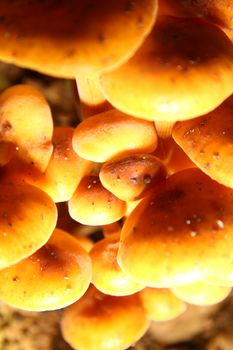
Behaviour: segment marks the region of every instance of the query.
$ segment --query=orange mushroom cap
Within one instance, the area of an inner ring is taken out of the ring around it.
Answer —
[[[169,289],[161,288],[152,288],[148,287],[140,291],[139,294],[140,298],[149,318],[153,321],[167,321],[175,318],[179,316],[184,313],[187,308],[186,304],[181,300],[174,295]]]
[[[158,4],[157,0],[144,0],[143,3],[139,0],[130,1],[126,0],[94,1],[78,0],[62,0],[56,3],[52,0],[40,1],[21,0],[10,2],[6,0],[1,0],[0,7],[1,18],[0,27],[0,44],[1,50],[0,57],[3,61],[36,70],[46,74],[69,78],[89,72],[98,72],[102,70],[109,69],[124,62],[136,51],[150,31],[156,18]]]
[[[83,224],[88,225],[106,225],[117,221],[123,217],[125,213],[126,208],[126,204],[102,186],[98,176],[90,175],[91,176],[86,176],[82,179],[77,188],[71,199],[69,200],[68,204],[70,216],[75,220]]]
[[[157,145],[157,135],[153,123],[144,120],[140,120],[122,113],[114,109],[112,110],[98,114],[87,119],[80,123],[75,130],[73,138],[73,147],[79,156],[95,162],[104,162],[118,156],[142,152],[148,153],[154,151]]]
[[[105,97],[112,105],[125,113],[149,120],[173,122],[179,120],[189,119],[208,112],[212,110],[233,93],[233,48],[232,44],[225,34],[217,27],[195,18],[178,18],[166,16],[159,16],[154,29],[134,56],[121,66],[113,71],[105,73],[101,76],[101,88]]]
[[[233,127],[232,123],[233,101],[233,95],[216,109],[208,114],[191,120],[177,123],[174,128],[172,134],[174,139],[184,151],[199,168],[213,179],[229,187],[233,188],[232,166],[233,166]]]
[[[118,262],[121,268],[141,283],[153,287],[172,287],[176,285],[181,285],[197,281],[222,272],[223,268],[233,260],[233,252],[229,249],[233,241],[233,219],[232,215],[233,205],[233,191],[212,180],[198,169],[192,168],[177,173],[171,176],[154,189],[148,196],[144,198],[126,220],[122,229],[118,255]]]
[[[53,124],[51,112],[47,102],[39,90],[29,85],[16,85],[5,90],[0,96],[0,140],[13,143],[16,145],[19,156],[29,163],[33,163],[40,171],[44,171],[46,168],[50,159],[53,149],[52,142]]]
[[[230,293],[232,288],[224,286],[209,285],[202,281],[197,282],[181,286],[176,286],[170,289],[177,297],[188,303],[196,305],[205,306],[217,304],[227,298]]]
[[[45,245],[29,257],[12,266],[0,271],[0,280],[1,286],[0,295],[0,299],[12,306],[29,311],[42,311],[62,308],[73,303],[81,297],[85,292],[90,284],[92,267],[91,266],[91,260],[89,256],[82,247],[78,244],[77,240],[67,233],[59,229],[55,229],[54,233]]]
[[[57,210],[55,204],[47,194],[33,186],[25,184],[9,183],[2,182],[0,186],[0,270],[11,265],[16,263],[32,254],[38,249],[45,244],[51,235],[55,227],[57,219]]]
[[[81,350],[91,350],[95,349],[102,350],[121,350],[126,349],[142,337],[148,328],[149,322],[146,316],[138,295],[136,294],[128,296],[117,297],[113,296],[105,295],[91,286],[84,296],[76,303],[65,309],[61,322],[62,333],[64,338],[74,349]]]
[[[115,233],[97,242],[92,249],[90,253],[92,260],[93,271],[92,282],[95,287],[102,292],[110,295],[121,296],[133,294],[143,289],[144,286],[136,282],[127,274],[121,269],[117,262],[117,255],[119,244],[120,234]]]
[[[159,15],[163,14],[167,14],[176,16],[189,17],[198,17],[206,20],[222,27],[231,28],[233,29],[233,25],[232,21],[233,15],[233,5],[231,0],[200,0],[196,1],[190,0],[175,0],[177,1],[169,0],[161,0],[159,8]]]
[[[62,202],[67,201],[71,198],[77,187],[81,179],[91,170],[92,166],[91,162],[81,158],[75,153],[72,147],[73,128],[69,127],[58,127],[54,129],[53,140],[54,149],[50,160],[45,172],[41,173],[34,165],[24,163],[17,158],[12,160],[3,170],[6,177],[29,183],[43,190],[52,198],[54,202]]]
[[[152,155],[148,154],[135,154],[128,156],[124,156],[105,163],[101,168],[99,175],[102,185],[119,198],[125,201],[133,201],[142,198],[147,194],[151,187],[163,180],[166,176],[167,173],[164,164],[159,159]]]

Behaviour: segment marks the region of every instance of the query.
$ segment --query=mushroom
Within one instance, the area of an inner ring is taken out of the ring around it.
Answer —
[[[101,88],[106,99],[116,108],[133,116],[160,123],[159,134],[166,136],[163,131],[169,129],[178,120],[186,120],[211,111],[233,93],[233,47],[231,42],[221,30],[215,26],[195,18],[177,18],[169,16],[160,16],[156,22],[153,30],[133,57],[116,69],[101,75]]]
[[[83,177],[80,182],[75,192],[70,200],[69,199],[68,205],[70,216],[75,220],[85,225],[92,225],[96,226],[101,225],[106,225],[117,221],[123,217],[125,213],[126,207],[125,202],[119,199],[106,189],[102,185],[97,175],[91,175]]]
[[[233,219],[232,215],[233,205],[233,191],[212,180],[197,168],[191,168],[176,173],[151,190],[150,194],[144,198],[132,213],[127,218],[122,228],[118,254],[118,263],[123,270],[139,282],[147,286],[167,288],[194,282],[213,276],[221,275],[222,271],[233,259],[233,254],[230,248],[233,241]]]
[[[90,253],[93,269],[92,282],[95,287],[103,293],[108,295],[121,296],[133,294],[143,289],[145,287],[135,281],[127,274],[121,269],[117,262],[117,255],[119,244],[120,234],[116,233],[109,236],[97,242],[93,247]]]
[[[54,147],[52,155],[45,172],[41,173],[34,165],[25,163],[16,158],[13,159],[3,170],[5,177],[16,179],[29,183],[43,190],[52,198],[55,203],[67,201],[71,198],[77,187],[80,181],[85,175],[89,173],[92,167],[92,163],[91,162],[81,158],[75,153],[72,146],[73,128],[69,127],[56,127],[54,131],[52,142]]]
[[[82,0],[60,0],[59,2],[51,0],[44,1],[18,0],[17,3],[6,0],[2,0],[0,6],[1,19],[0,28],[0,59],[6,62],[29,68],[50,75],[68,78],[77,78],[81,98],[88,104],[101,103],[104,99],[98,88],[98,78],[100,73],[120,65],[133,55],[150,31],[156,19],[158,4],[157,0],[144,0],[142,4],[141,0],[113,0],[109,1],[99,0],[99,2]]]
[[[148,154],[133,154],[135,155],[125,156],[104,163],[100,171],[99,177],[102,184],[106,188],[116,196],[125,201],[133,201],[144,197],[153,186],[161,181],[165,178],[167,173],[164,164],[155,156]]]
[[[61,322],[61,328],[64,339],[75,349],[80,350],[91,350],[95,349],[102,350],[121,350],[126,349],[142,337],[148,328],[149,322],[137,294],[119,297],[106,295],[97,290],[92,285],[84,296],[78,301],[64,310]]]
[[[0,281],[1,285],[0,296],[0,300],[5,302],[10,305],[28,311],[41,311],[52,310],[62,308],[73,303],[81,297],[85,292],[90,284],[92,267],[90,258],[88,254],[78,243],[77,240],[67,233],[59,229],[55,229],[53,234],[45,245],[28,258],[23,260],[12,266],[0,271]]]
[[[215,110],[207,114],[192,120],[180,122],[175,125],[172,135],[175,140],[189,157],[199,168],[213,179],[226,186],[233,188],[232,165],[233,167],[233,127],[232,123],[233,103],[233,95],[225,101]]]
[[[147,287],[140,291],[139,295],[143,305],[150,320],[158,322],[171,320],[178,317],[186,311],[187,307],[185,302],[175,296],[169,289],[161,288],[151,288]]]
[[[47,194],[33,186],[27,184],[6,182],[1,181],[0,190],[0,270],[18,262],[32,254],[47,242],[51,235],[55,227],[57,219],[57,210],[55,204]]]
[[[181,286],[176,286],[171,288],[171,290],[177,297],[186,302],[192,304],[202,306],[214,305],[222,301],[228,297],[232,289],[231,287],[213,285],[209,285],[202,281],[197,282]]]
[[[176,0],[175,2],[172,0],[164,0],[160,2],[159,10],[159,14],[166,14],[185,17],[198,17],[206,20],[219,26],[223,28],[229,28],[233,29],[233,25],[232,21],[233,15],[233,6],[231,0],[199,0],[195,1],[191,0]]]
[[[15,143],[19,156],[27,162],[34,164],[36,168],[43,172],[46,168],[50,159],[53,149],[52,143],[53,123],[50,109],[47,102],[39,90],[29,85],[16,85],[5,90],[0,96],[0,141]]]
[[[145,120],[141,120],[122,113],[115,109],[93,116],[81,122],[75,130],[73,138],[73,147],[75,151],[80,157],[97,162],[104,162],[121,155],[125,155],[142,152],[148,153],[154,151],[157,145],[157,135],[153,123]]]

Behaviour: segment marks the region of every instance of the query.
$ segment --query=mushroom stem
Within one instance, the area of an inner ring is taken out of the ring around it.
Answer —
[[[107,102],[100,89],[99,84],[99,74],[93,74],[87,75],[83,74],[76,77],[76,81],[80,100],[80,104],[81,112],[83,119],[98,113],[106,111],[111,109],[111,105]]]
[[[170,122],[171,121],[161,121],[157,120],[159,121],[155,121],[155,125],[158,136],[163,139],[170,137],[171,137],[172,133],[172,129],[175,123],[174,121]]]

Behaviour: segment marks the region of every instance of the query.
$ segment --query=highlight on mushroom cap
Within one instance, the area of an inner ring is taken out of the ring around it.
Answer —
[[[49,106],[42,93],[37,89],[29,85],[16,85],[5,90],[0,96],[0,140],[3,141],[12,142],[17,148],[17,154],[27,162],[34,164],[36,168],[43,172],[46,168],[50,159],[53,149],[52,142],[53,124],[51,112]]]
[[[159,322],[171,320],[179,316],[185,312],[187,308],[186,303],[174,295],[169,289],[161,288],[153,288],[147,287],[142,290],[139,293],[140,298],[150,320]]]
[[[95,244],[90,252],[90,257],[91,255],[93,269],[92,282],[95,287],[102,292],[110,295],[121,296],[133,294],[143,289],[145,287],[134,280],[127,274],[121,269],[117,262],[117,255],[119,244],[120,234],[116,233],[109,236],[99,241]]]
[[[222,301],[228,297],[232,289],[232,288],[225,286],[213,285],[209,285],[202,281],[197,281],[199,282],[192,283],[185,285],[172,287],[171,290],[177,297],[186,302],[191,304],[203,306],[213,305],[218,303]]]
[[[5,302],[12,306],[29,311],[41,311],[52,310],[62,308],[73,303],[81,297],[85,292],[90,284],[92,267],[90,258],[83,248],[78,244],[77,240],[67,233],[59,229],[55,229],[53,234],[46,244],[32,255],[12,266],[0,271],[0,279],[1,283],[0,300]]]
[[[136,153],[150,152],[154,151],[157,145],[157,135],[153,123],[145,120],[141,120],[125,114],[113,108],[112,110],[92,116],[79,124],[75,130],[73,138],[73,147],[79,156],[95,162],[104,162],[116,157]]]
[[[64,339],[75,349],[80,350],[91,350],[95,349],[102,350],[122,350],[127,348],[133,344],[144,335],[149,326],[149,321],[144,310],[137,294],[119,297],[106,295],[97,290],[92,285],[81,299],[69,307],[64,310],[61,322],[61,328]]]
[[[1,241],[0,248],[0,269],[2,269],[16,263],[32,254],[38,249],[44,245],[50,237],[55,227],[57,220],[57,210],[55,204],[47,194],[35,187],[27,184],[6,182],[2,182],[0,186],[0,237]]]
[[[80,181],[85,175],[89,173],[92,168],[92,162],[91,162],[80,157],[75,153],[72,147],[73,128],[69,127],[55,127],[52,140],[53,144],[53,152],[47,167],[43,173],[38,170],[33,164],[28,164],[22,161],[17,157],[15,157],[7,164],[3,170],[4,177],[10,178],[19,181],[23,181],[39,188],[47,193],[56,203],[68,201],[72,196],[76,189]]]
[[[233,191],[212,180],[198,169],[192,168],[177,173],[171,176],[154,189],[148,196],[144,198],[127,219],[122,229],[118,254],[118,262],[123,269],[139,282],[152,287],[172,287],[176,285],[182,285],[200,280],[208,276],[221,274],[223,269],[232,261],[232,252],[229,248],[233,240],[232,217]]]
[[[83,224],[88,225],[106,225],[114,222],[119,220],[125,215],[126,207],[125,202],[116,197],[116,196],[103,187],[97,175],[89,175],[84,177],[80,182],[75,192],[71,198],[68,203],[69,212],[71,217],[75,220]]]

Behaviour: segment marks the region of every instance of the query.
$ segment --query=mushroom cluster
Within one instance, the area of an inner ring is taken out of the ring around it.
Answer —
[[[167,321],[185,312],[187,304],[210,305],[218,303],[229,295],[233,286],[233,180],[231,172],[233,163],[233,36],[233,5],[230,0],[214,1],[134,0],[88,1],[84,0],[58,1],[19,0],[15,1],[0,0],[0,60],[53,76],[76,79],[83,118],[75,127],[54,126],[48,102],[37,88],[24,84],[11,87],[0,94],[0,165],[1,169],[0,198],[0,300],[15,307],[30,311],[40,311],[62,309],[61,329],[65,340],[76,350],[123,350],[132,345],[146,333],[151,321]],[[66,232],[59,227],[59,204],[66,205],[70,217],[78,223],[76,232]],[[92,234],[97,228],[101,234],[97,239]]]

